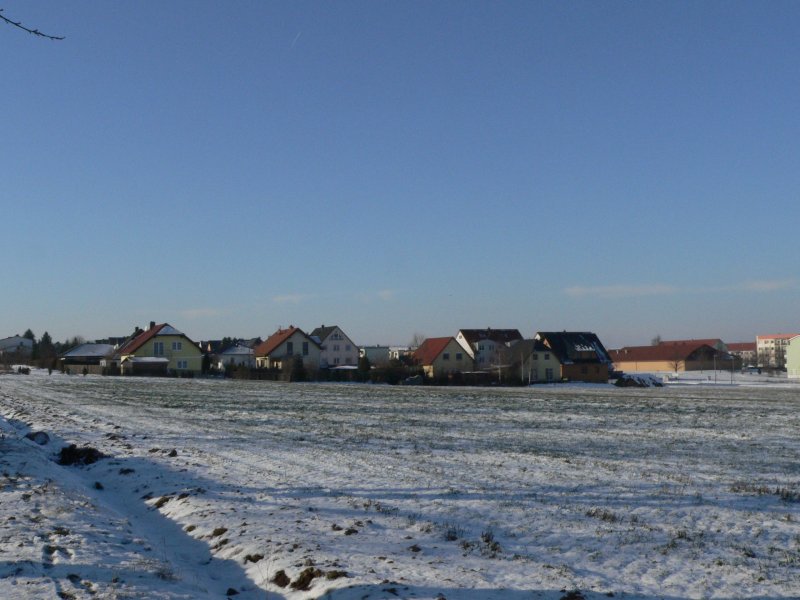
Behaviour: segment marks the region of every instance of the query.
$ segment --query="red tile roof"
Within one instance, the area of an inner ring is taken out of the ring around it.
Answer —
[[[123,343],[117,351],[116,350],[115,356],[120,356],[134,353],[148,341],[157,335],[159,331],[168,325],[167,323],[161,323],[163,324],[156,325]]]
[[[441,354],[450,342],[456,340],[451,335],[450,337],[428,338],[417,348],[413,355],[413,360],[420,365],[431,365],[437,357]]]
[[[701,348],[706,347],[713,351],[714,347],[703,341],[675,341],[673,342],[663,342],[657,345],[624,347],[620,349],[610,351],[610,357],[615,362],[626,362],[635,361],[639,362],[658,361],[686,360],[691,354]]]
[[[757,346],[756,342],[742,342],[738,343],[728,343],[727,346],[729,351],[736,352],[750,351],[754,352],[757,350]]]
[[[254,348],[254,356],[259,357],[270,356],[277,348],[291,337],[294,333],[299,332],[304,338],[318,346],[317,342],[310,337],[298,327],[291,326],[285,330],[280,328],[263,342]]]
[[[757,335],[757,340],[772,339],[790,339],[796,336],[800,335],[796,333],[791,333],[789,334],[775,334]]]

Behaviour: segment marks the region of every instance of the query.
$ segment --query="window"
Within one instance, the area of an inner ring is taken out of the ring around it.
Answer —
[[[340,347],[338,344],[334,344],[333,349],[334,352],[339,351]]]
[[[287,342],[286,347],[286,354],[289,355],[293,355],[293,342]]]
[[[345,347],[346,351],[351,351],[351,345],[347,344]]]
[[[180,360],[178,361],[177,362],[177,368],[180,369],[188,369],[188,361],[186,360]]]
[[[550,355],[549,353],[545,353],[544,358],[544,360],[548,360],[550,359]]]
[[[461,361],[463,357],[462,353],[456,353],[456,359],[457,361]]]
[[[337,357],[334,358],[334,363],[335,365],[339,365],[340,363],[340,359]]]
[[[173,341],[172,344],[172,350],[174,351],[178,351],[182,350],[182,342],[180,341]]]
[[[448,360],[450,359],[450,354],[448,353],[444,353],[443,356],[443,360],[447,361]]]
[[[164,354],[164,343],[162,342],[154,342],[153,349],[153,354],[156,356],[163,356]]]
[[[303,356],[308,356],[309,354],[309,346],[308,342],[304,341],[302,344],[302,352]]]
[[[554,377],[553,374],[553,370],[552,368],[548,368],[546,369],[545,370],[545,377],[547,381],[553,381]]]
[[[537,353],[533,353],[532,356],[532,360],[538,360],[538,355]]]

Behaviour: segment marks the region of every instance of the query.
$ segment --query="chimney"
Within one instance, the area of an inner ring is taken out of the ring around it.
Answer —
[[[151,321],[148,330],[150,330],[154,329],[156,324],[155,321]]]

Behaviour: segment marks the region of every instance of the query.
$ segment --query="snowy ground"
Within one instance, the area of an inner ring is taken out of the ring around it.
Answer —
[[[459,389],[64,376],[35,370],[31,375],[0,375],[0,598],[196,598],[361,600],[388,598],[489,600],[572,599],[799,598],[800,587],[800,386],[754,377],[731,387],[685,378],[681,385],[637,390],[598,386],[545,386],[526,389]],[[96,448],[109,456],[89,466],[59,466],[53,459],[69,443]],[[23,436],[32,431],[47,431],[51,441],[42,447]]]

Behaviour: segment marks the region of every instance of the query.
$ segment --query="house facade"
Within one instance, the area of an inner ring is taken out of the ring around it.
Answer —
[[[561,364],[553,352],[540,340],[531,339],[519,341],[511,347],[510,358],[509,374],[515,378],[519,377],[523,384],[544,383],[550,383],[561,380]]]
[[[422,367],[424,375],[428,378],[434,378],[445,377],[456,373],[472,371],[474,367],[473,359],[453,337],[442,337],[438,338],[427,338],[417,349],[413,355],[413,359],[416,364]]]
[[[216,368],[223,370],[227,367],[239,367],[254,368],[256,365],[254,349],[243,344],[237,343],[216,354]]]
[[[800,335],[791,337],[786,347],[785,356],[785,364],[787,372],[787,377],[791,379],[800,379]]]
[[[311,332],[310,337],[317,339],[320,346],[320,357],[319,366],[322,368],[328,368],[342,366],[357,366],[359,357],[359,348],[343,331],[339,326],[327,326],[322,325]]]
[[[122,375],[198,375],[202,373],[203,354],[197,345],[187,336],[167,323],[157,324],[152,321],[146,331],[138,330],[115,351],[110,360]]]
[[[789,344],[790,340],[800,334],[796,333],[791,333],[787,334],[773,334],[757,335],[756,339],[758,367],[782,369],[786,367],[786,351]]]
[[[103,368],[101,364],[105,359],[114,354],[114,346],[110,344],[96,343],[84,343],[64,353],[59,357],[59,361],[62,371],[70,373],[80,373],[103,374]]]
[[[455,339],[473,360],[477,370],[490,370],[507,366],[509,361],[509,349],[515,343],[523,339],[518,329],[488,329],[459,329]]]
[[[612,360],[596,334],[589,332],[563,332],[539,332],[534,336],[534,340],[540,341],[557,359],[560,365],[560,380],[567,381],[602,383],[608,382]]]
[[[308,335],[298,327],[291,326],[285,329],[280,328],[263,342],[255,347],[254,352],[257,368],[274,369],[282,369],[296,356],[301,357],[304,368],[315,370],[319,368],[321,351],[320,344]]]

